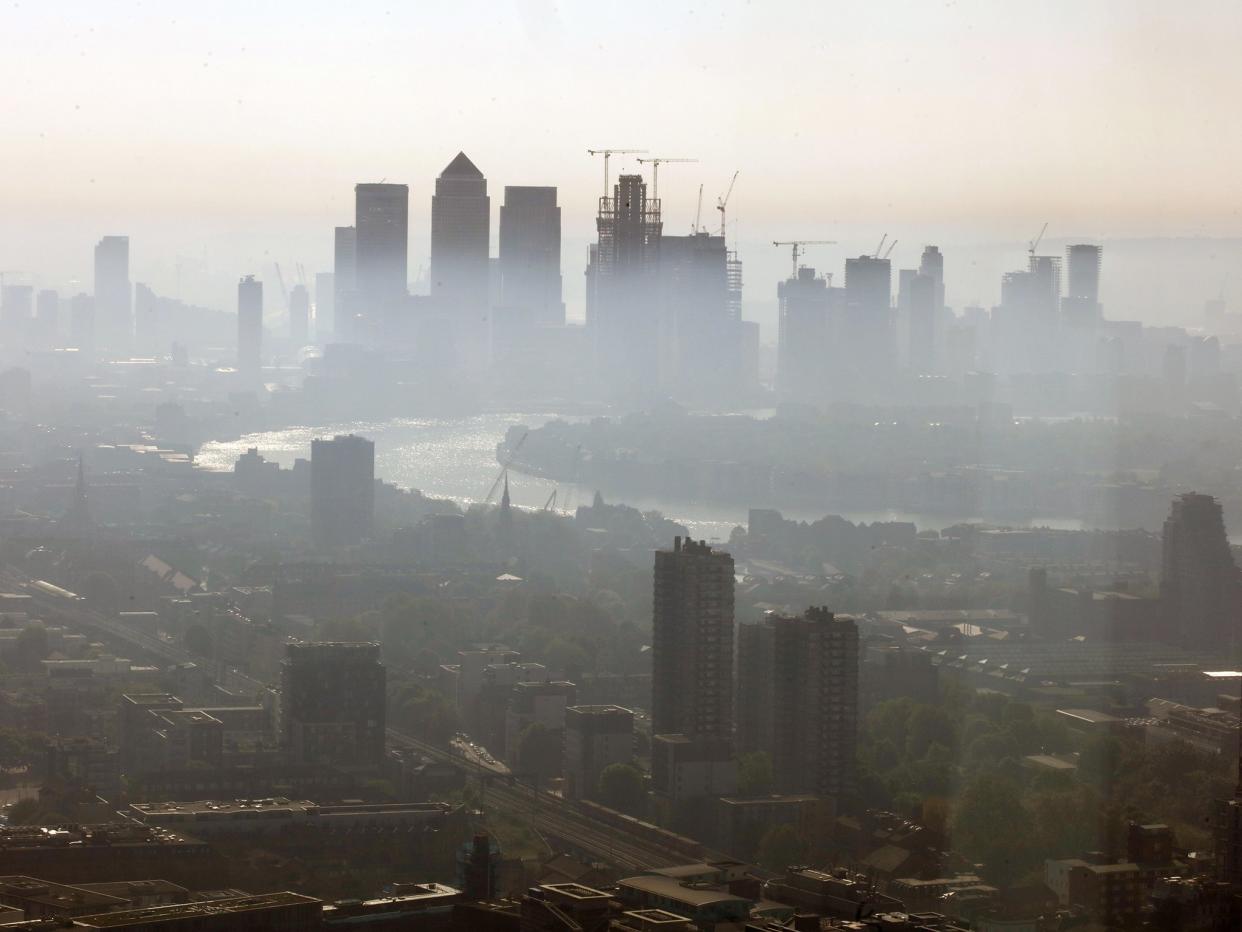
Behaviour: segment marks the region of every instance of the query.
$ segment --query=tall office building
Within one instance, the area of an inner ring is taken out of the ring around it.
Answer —
[[[740,307],[734,308],[730,286],[730,257],[724,237],[698,231],[687,236],[661,236],[659,274],[661,320],[659,338],[664,353],[662,360],[662,381],[678,388],[682,396],[697,394],[717,398],[739,386],[740,352]]]
[[[821,402],[825,400],[830,363],[827,357],[830,347],[830,289],[827,279],[817,275],[814,268],[803,266],[797,269],[797,276],[778,283],[779,317],[778,322],[777,389],[783,399],[805,402]]]
[[[314,335],[316,342],[323,343],[329,341],[335,329],[336,310],[335,273],[329,272],[321,272],[315,274],[315,292]]]
[[[501,305],[509,312],[518,312],[529,324],[561,326],[565,321],[565,309],[562,296],[561,253],[561,210],[557,203],[556,187],[506,186],[499,218],[499,259],[501,282]]]
[[[1188,492],[1174,500],[1170,514],[1163,525],[1161,592],[1165,639],[1189,648],[1211,651],[1224,657],[1239,644],[1242,597],[1242,575],[1234,561],[1226,533],[1220,503],[1212,496]]]
[[[384,760],[386,700],[386,671],[380,660],[379,645],[371,643],[289,643],[281,668],[280,718],[283,748],[291,764],[329,765],[352,769],[374,770],[380,766]]]
[[[437,178],[432,203],[431,258],[431,295],[445,304],[474,316],[487,313],[489,289],[490,205],[485,177],[463,152],[459,152]],[[559,246],[559,211],[557,211],[557,241]]]
[[[705,543],[677,537],[673,549],[656,551],[654,565],[652,719],[653,733],[732,739],[733,723],[734,561],[729,554],[713,550]]]
[[[45,289],[39,291],[36,297],[35,308],[35,321],[40,337],[49,342],[55,339],[59,331],[60,304],[59,295],[55,290]]]
[[[907,315],[909,344],[908,349],[910,370],[922,374],[930,374],[936,372],[936,334],[941,302],[942,288],[931,275],[919,271],[906,281],[907,289],[903,297]]]
[[[938,247],[934,245],[929,245],[924,248],[921,258],[919,270],[919,274],[927,276],[933,280],[937,312],[945,306],[944,280],[944,258]]]
[[[361,317],[362,324],[374,333],[374,329],[407,292],[408,242],[408,185],[378,183],[355,185],[355,226],[354,281],[357,305],[354,312]]]
[[[290,339],[295,346],[304,346],[309,342],[310,320],[310,303],[309,292],[305,285],[299,283],[293,287],[289,294],[289,317]]]
[[[355,544],[371,536],[374,523],[374,443],[360,436],[337,436],[331,440],[319,439],[312,440],[311,471],[311,497],[312,537],[317,547],[332,547]]]
[[[95,344],[95,302],[93,296],[85,294],[79,294],[70,299],[70,338],[72,345],[80,351],[87,352],[93,351]]]
[[[611,196],[600,197],[597,221],[597,242],[591,246],[590,263],[587,269],[587,325],[594,343],[597,365],[606,383],[622,390],[649,390],[659,382],[660,312],[658,297],[658,280],[662,226],[660,201],[647,198],[647,188],[640,175],[620,175]]]
[[[1103,316],[1099,298],[1099,282],[1101,266],[1102,250],[1100,246],[1087,244],[1075,244],[1067,247],[1066,255],[1068,271],[1066,293],[1061,300],[1061,310],[1068,323],[1090,323],[1098,320]]]
[[[262,364],[263,298],[262,283],[252,275],[246,275],[238,284],[238,370],[247,382],[255,382],[260,378]]]
[[[866,255],[845,260],[845,311],[841,342],[850,355],[841,361],[850,368],[855,378],[872,381],[879,375],[891,369],[896,361],[896,349],[891,306],[891,262],[887,259]]]
[[[800,618],[781,616],[773,617],[772,681],[773,685],[773,773],[780,793],[811,793],[837,798],[854,790],[857,739],[859,639],[855,621],[847,616],[836,617],[824,608],[811,607]]]
[[[356,257],[357,247],[356,228],[352,226],[338,227],[334,231],[334,311],[333,332],[338,340],[349,340],[355,336],[354,320],[356,315],[357,291]]]
[[[132,291],[129,273],[129,236],[104,236],[94,248],[94,289],[96,316],[96,337],[103,345],[115,349],[127,350],[133,333],[132,312]]]

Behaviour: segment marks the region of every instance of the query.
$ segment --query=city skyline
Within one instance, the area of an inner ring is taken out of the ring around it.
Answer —
[[[73,241],[122,231],[134,238],[133,276],[167,293],[220,306],[235,277],[281,259],[327,270],[332,246],[318,231],[347,222],[352,185],[381,179],[411,185],[410,277],[428,260],[433,178],[457,149],[465,151],[499,191],[504,185],[557,185],[564,214],[563,264],[568,273],[584,261],[603,171],[586,147],[630,146],[701,161],[668,167],[662,198],[669,229],[689,229],[702,182],[708,213],[734,171],[742,172],[730,213],[754,279],[775,282],[782,258],[765,245],[774,238],[833,238],[844,244],[833,265],[889,232],[911,249],[917,241],[952,247],[994,240],[1020,247],[1048,219],[1053,238],[1087,242],[1149,236],[1239,236],[1233,166],[1241,143],[1221,104],[1237,81],[1229,66],[1228,27],[1240,13],[1217,3],[1169,14],[1150,4],[1097,4],[1090,10],[1003,11],[972,3],[933,12],[911,3],[875,10],[767,9],[760,39],[756,11],[731,6],[712,18],[663,7],[620,14],[529,5],[497,9],[481,29],[466,30],[469,12],[426,11],[427,23],[378,4],[317,18],[284,43],[271,38],[292,28],[280,6],[260,12],[227,4],[208,20],[184,8],[152,22],[136,7],[104,16],[86,5],[54,4],[18,9],[13,33],[32,37],[0,64],[16,95],[4,194],[11,219],[0,239],[9,263],[57,287],[88,272]],[[974,279],[959,274],[948,303],[993,302],[990,271]],[[452,61],[423,36],[449,29],[467,53]],[[627,58],[625,36],[654,20],[651,40]],[[779,65],[788,58],[815,64],[790,88]],[[581,317],[581,281],[565,275],[570,318]],[[51,62],[65,80],[41,87],[30,78]],[[143,81],[143,62],[159,62],[169,81]],[[419,93],[437,80],[455,88],[441,99]],[[1242,246],[1227,244],[1222,266],[1242,264]],[[391,122],[392,108],[417,103],[409,118]],[[379,39],[364,27],[377,20],[392,24]],[[616,157],[613,171],[638,168],[633,158]],[[746,301],[775,304],[753,288]],[[163,86],[179,86],[180,98],[166,98]],[[1207,81],[1216,94],[1191,93]],[[309,155],[298,137],[317,140]]]

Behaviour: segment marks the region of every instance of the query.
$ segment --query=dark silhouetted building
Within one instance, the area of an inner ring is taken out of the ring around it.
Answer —
[[[853,791],[857,745],[859,643],[857,627],[852,617],[836,617],[824,608],[812,607],[800,618],[781,616],[773,617],[772,681],[773,685],[773,770],[778,791],[788,794],[810,792],[821,796],[838,797]]]
[[[339,435],[331,440],[319,439],[312,440],[311,471],[311,501],[312,537],[317,547],[332,547],[355,544],[369,537],[373,531],[375,501],[374,478],[374,442],[352,435]]]
[[[561,210],[557,203],[556,187],[506,186],[499,218],[499,257],[501,280],[501,304],[508,313],[517,313],[527,323],[538,326],[547,325],[559,326],[565,324],[565,309],[562,296],[561,253]]]
[[[238,370],[247,382],[257,382],[261,373],[263,318],[263,284],[252,275],[248,275],[238,283]]]
[[[774,683],[772,675],[775,631],[771,615],[766,615],[761,621],[740,623],[737,629],[736,741],[738,753],[765,752],[771,755],[773,748]]]
[[[609,765],[631,763],[634,755],[633,711],[614,705],[582,705],[568,707],[565,711],[564,768],[567,793],[574,798],[594,798],[597,794],[600,775]]]
[[[289,643],[281,669],[280,715],[282,742],[289,764],[328,764],[343,768],[378,769],[384,760],[386,700],[386,671],[380,660],[380,646],[370,643]]]
[[[103,345],[112,348],[127,349],[133,332],[132,315],[132,292],[129,271],[129,236],[104,236],[94,248],[94,292],[96,311],[96,337]]]
[[[1187,647],[1226,654],[1235,648],[1239,639],[1239,612],[1242,578],[1232,556],[1224,525],[1221,506],[1214,497],[1197,493],[1186,493],[1174,500],[1171,512],[1163,526],[1161,592],[1164,632],[1167,640]]]
[[[655,554],[653,616],[653,686],[652,715],[653,733],[733,738],[733,691],[734,559],[727,553],[715,551],[705,543],[677,537],[672,550],[659,550]]]

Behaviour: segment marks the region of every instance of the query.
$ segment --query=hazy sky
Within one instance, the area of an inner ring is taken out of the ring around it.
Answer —
[[[0,269],[29,271],[37,283],[58,286],[77,276],[90,289],[90,246],[104,233],[130,232],[135,277],[171,291],[176,260],[210,297],[242,273],[275,261],[328,269],[332,224],[351,222],[353,183],[384,179],[411,184],[411,277],[425,260],[432,179],[460,148],[488,175],[495,209],[505,183],[559,185],[564,216],[566,293],[574,313],[603,168],[586,147],[642,147],[658,155],[699,157],[699,165],[668,165],[661,177],[667,232],[688,231],[701,182],[708,210],[735,170],[742,171],[731,204],[747,266],[747,300],[767,301],[788,259],[765,242],[800,235],[842,240],[820,260],[839,271],[844,254],[872,246],[883,231],[899,238],[897,265],[912,265],[924,240],[946,243],[949,302],[996,301],[998,286],[989,278],[954,275],[951,245],[999,240],[1012,244],[1013,266],[1021,261],[1021,242],[1051,220],[1050,233],[1074,239],[1140,236],[1242,236],[1242,125],[1234,112],[1242,91],[1242,3],[1131,0],[839,3],[503,2],[131,2],[42,2],[9,3],[0,14],[0,77],[6,96],[0,135]]]

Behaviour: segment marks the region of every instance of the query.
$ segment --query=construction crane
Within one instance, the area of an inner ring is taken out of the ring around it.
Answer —
[[[509,467],[529,435],[529,431],[527,431],[510,450],[503,462],[499,473],[489,490],[483,501],[484,504],[489,504],[492,500],[498,488],[506,477]]]
[[[604,171],[604,196],[609,197],[609,162],[612,155],[617,154],[636,154],[641,153],[645,154],[648,150],[640,149],[626,149],[615,148],[611,149],[588,149],[588,154],[593,156],[598,155],[603,155]]]
[[[651,158],[638,158],[636,161],[641,164],[650,164],[653,166],[652,193],[652,198],[658,198],[658,170],[661,163],[696,163],[700,160],[693,158],[649,157]]]
[[[700,231],[700,225],[702,204],[703,188],[703,184],[700,184],[698,196],[698,201],[695,219],[692,229],[692,234],[698,234]]]
[[[740,171],[735,171],[728,188],[723,198],[718,198],[717,209],[721,215],[721,237],[726,238],[726,207],[737,178]]]
[[[880,257],[880,253],[883,248],[885,243],[887,239],[887,233],[884,233],[876,249],[873,254],[873,257],[878,258]]]
[[[1043,238],[1048,226],[1048,222],[1045,222],[1036,238],[1028,243],[1028,254],[1032,260],[1035,256],[1036,250]]]
[[[278,262],[274,262],[275,269],[282,294],[285,307],[287,308],[289,303],[289,297],[288,293],[280,266]]]
[[[557,498],[557,490],[554,488],[550,496],[543,507],[542,511],[546,512],[554,510]]]
[[[773,241],[773,245],[778,247],[783,246],[787,246],[791,247],[792,255],[792,269],[791,278],[797,278],[798,272],[798,260],[800,256],[804,254],[806,246],[836,244],[836,241]]]
[[[889,245],[888,249],[884,253],[880,258],[887,260],[891,254],[897,243],[895,238]]]

